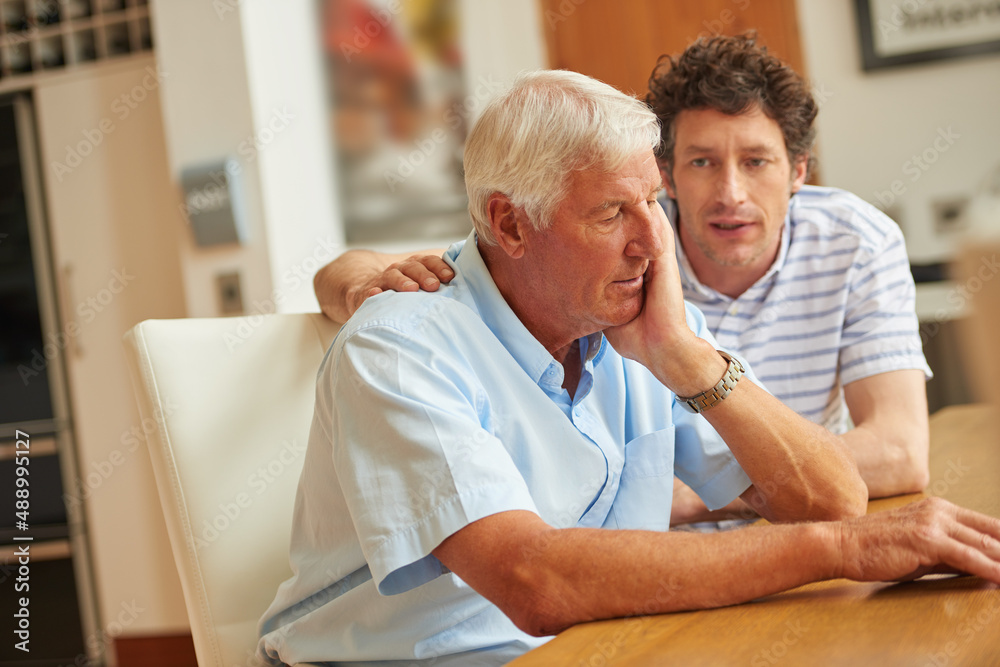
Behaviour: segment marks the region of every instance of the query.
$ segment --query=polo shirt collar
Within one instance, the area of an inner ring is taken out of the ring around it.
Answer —
[[[455,245],[446,254],[452,258],[458,274],[462,276],[481,318],[524,371],[536,383],[540,382],[546,370],[555,362],[551,354],[526,328],[509,306],[498,289],[478,249],[476,232],[471,232],[460,251]],[[580,340],[581,349],[586,349],[585,363],[597,364],[604,355],[607,344],[602,332],[597,332]]]
[[[733,301],[733,299],[704,284],[697,278],[696,274],[687,257],[680,241],[677,225],[678,214],[675,200],[668,198],[665,202],[661,201],[675,236],[675,247],[679,270],[682,282],[685,288],[709,298]],[[762,277],[757,280],[747,291],[747,292],[767,283],[776,273],[782,269],[786,260],[790,243],[791,226],[790,219],[790,213],[793,202],[790,202],[782,230],[778,254],[774,261]]]

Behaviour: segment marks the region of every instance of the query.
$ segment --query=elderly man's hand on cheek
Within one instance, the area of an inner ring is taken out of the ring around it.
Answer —
[[[660,256],[650,261],[643,279],[645,296],[642,310],[636,318],[624,325],[608,328],[604,332],[612,346],[621,354],[642,364],[651,370],[662,383],[679,395],[684,396],[696,394],[715,384],[726,368],[726,363],[708,342],[696,336],[687,324],[685,307],[675,250],[675,236],[659,203],[655,201],[650,204],[650,223],[652,231],[661,235],[663,251]]]

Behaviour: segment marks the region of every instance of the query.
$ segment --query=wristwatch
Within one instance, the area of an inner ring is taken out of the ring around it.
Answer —
[[[720,403],[732,392],[745,370],[741,363],[729,354],[721,350],[716,351],[728,362],[728,366],[721,380],[713,387],[693,397],[676,397],[682,407],[691,413],[701,413]]]

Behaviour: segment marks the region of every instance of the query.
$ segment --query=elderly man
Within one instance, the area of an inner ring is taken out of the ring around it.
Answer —
[[[678,58],[663,58],[652,75],[647,101],[660,118],[662,141],[657,157],[670,199],[663,204],[679,238],[676,249],[685,298],[704,311],[708,328],[720,343],[748,359],[767,389],[798,413],[840,435],[855,458],[872,498],[917,491],[928,484],[928,436],[925,376],[931,374],[922,354],[914,307],[914,287],[900,230],[889,218],[847,191],[803,185],[808,173],[817,107],[803,79],[747,36],[698,40]],[[451,275],[439,257],[411,258],[362,252],[347,253],[316,275],[316,292],[324,311],[340,322],[370,293],[382,289],[434,289]],[[708,518],[698,498],[678,484],[674,522]]]
[[[578,622],[637,613],[653,613],[735,604],[811,581],[842,576],[865,580],[920,576],[943,565],[1000,581],[1000,522],[936,500],[861,519],[867,495],[852,458],[841,440],[790,410],[754,383],[749,366],[717,348],[700,312],[682,299],[671,231],[656,197],[662,184],[652,148],[659,143],[657,120],[646,106],[598,82],[567,71],[526,74],[486,108],[466,143],[466,183],[476,232],[444,254],[455,279],[435,293],[386,293],[368,299],[340,331],[319,372],[316,410],[295,510],[291,555],[293,573],[261,621],[260,653],[276,663],[426,660],[433,665],[500,664],[541,643],[544,637]],[[739,496],[773,522],[823,520],[713,534],[667,533],[674,472],[715,508]]]

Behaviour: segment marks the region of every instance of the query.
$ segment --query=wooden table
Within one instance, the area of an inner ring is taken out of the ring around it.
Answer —
[[[837,580],[812,584],[745,604],[721,609],[619,619],[578,625],[511,663],[515,667],[566,665],[594,666],[613,665],[736,665],[755,667],[813,665],[936,667],[964,665],[987,667],[1000,666],[1000,587],[972,577],[945,577],[900,584],[854,582]],[[925,493],[872,501],[868,511],[879,511],[934,495],[1000,518],[1000,417],[986,406],[954,406],[942,410],[931,417],[930,483]]]

